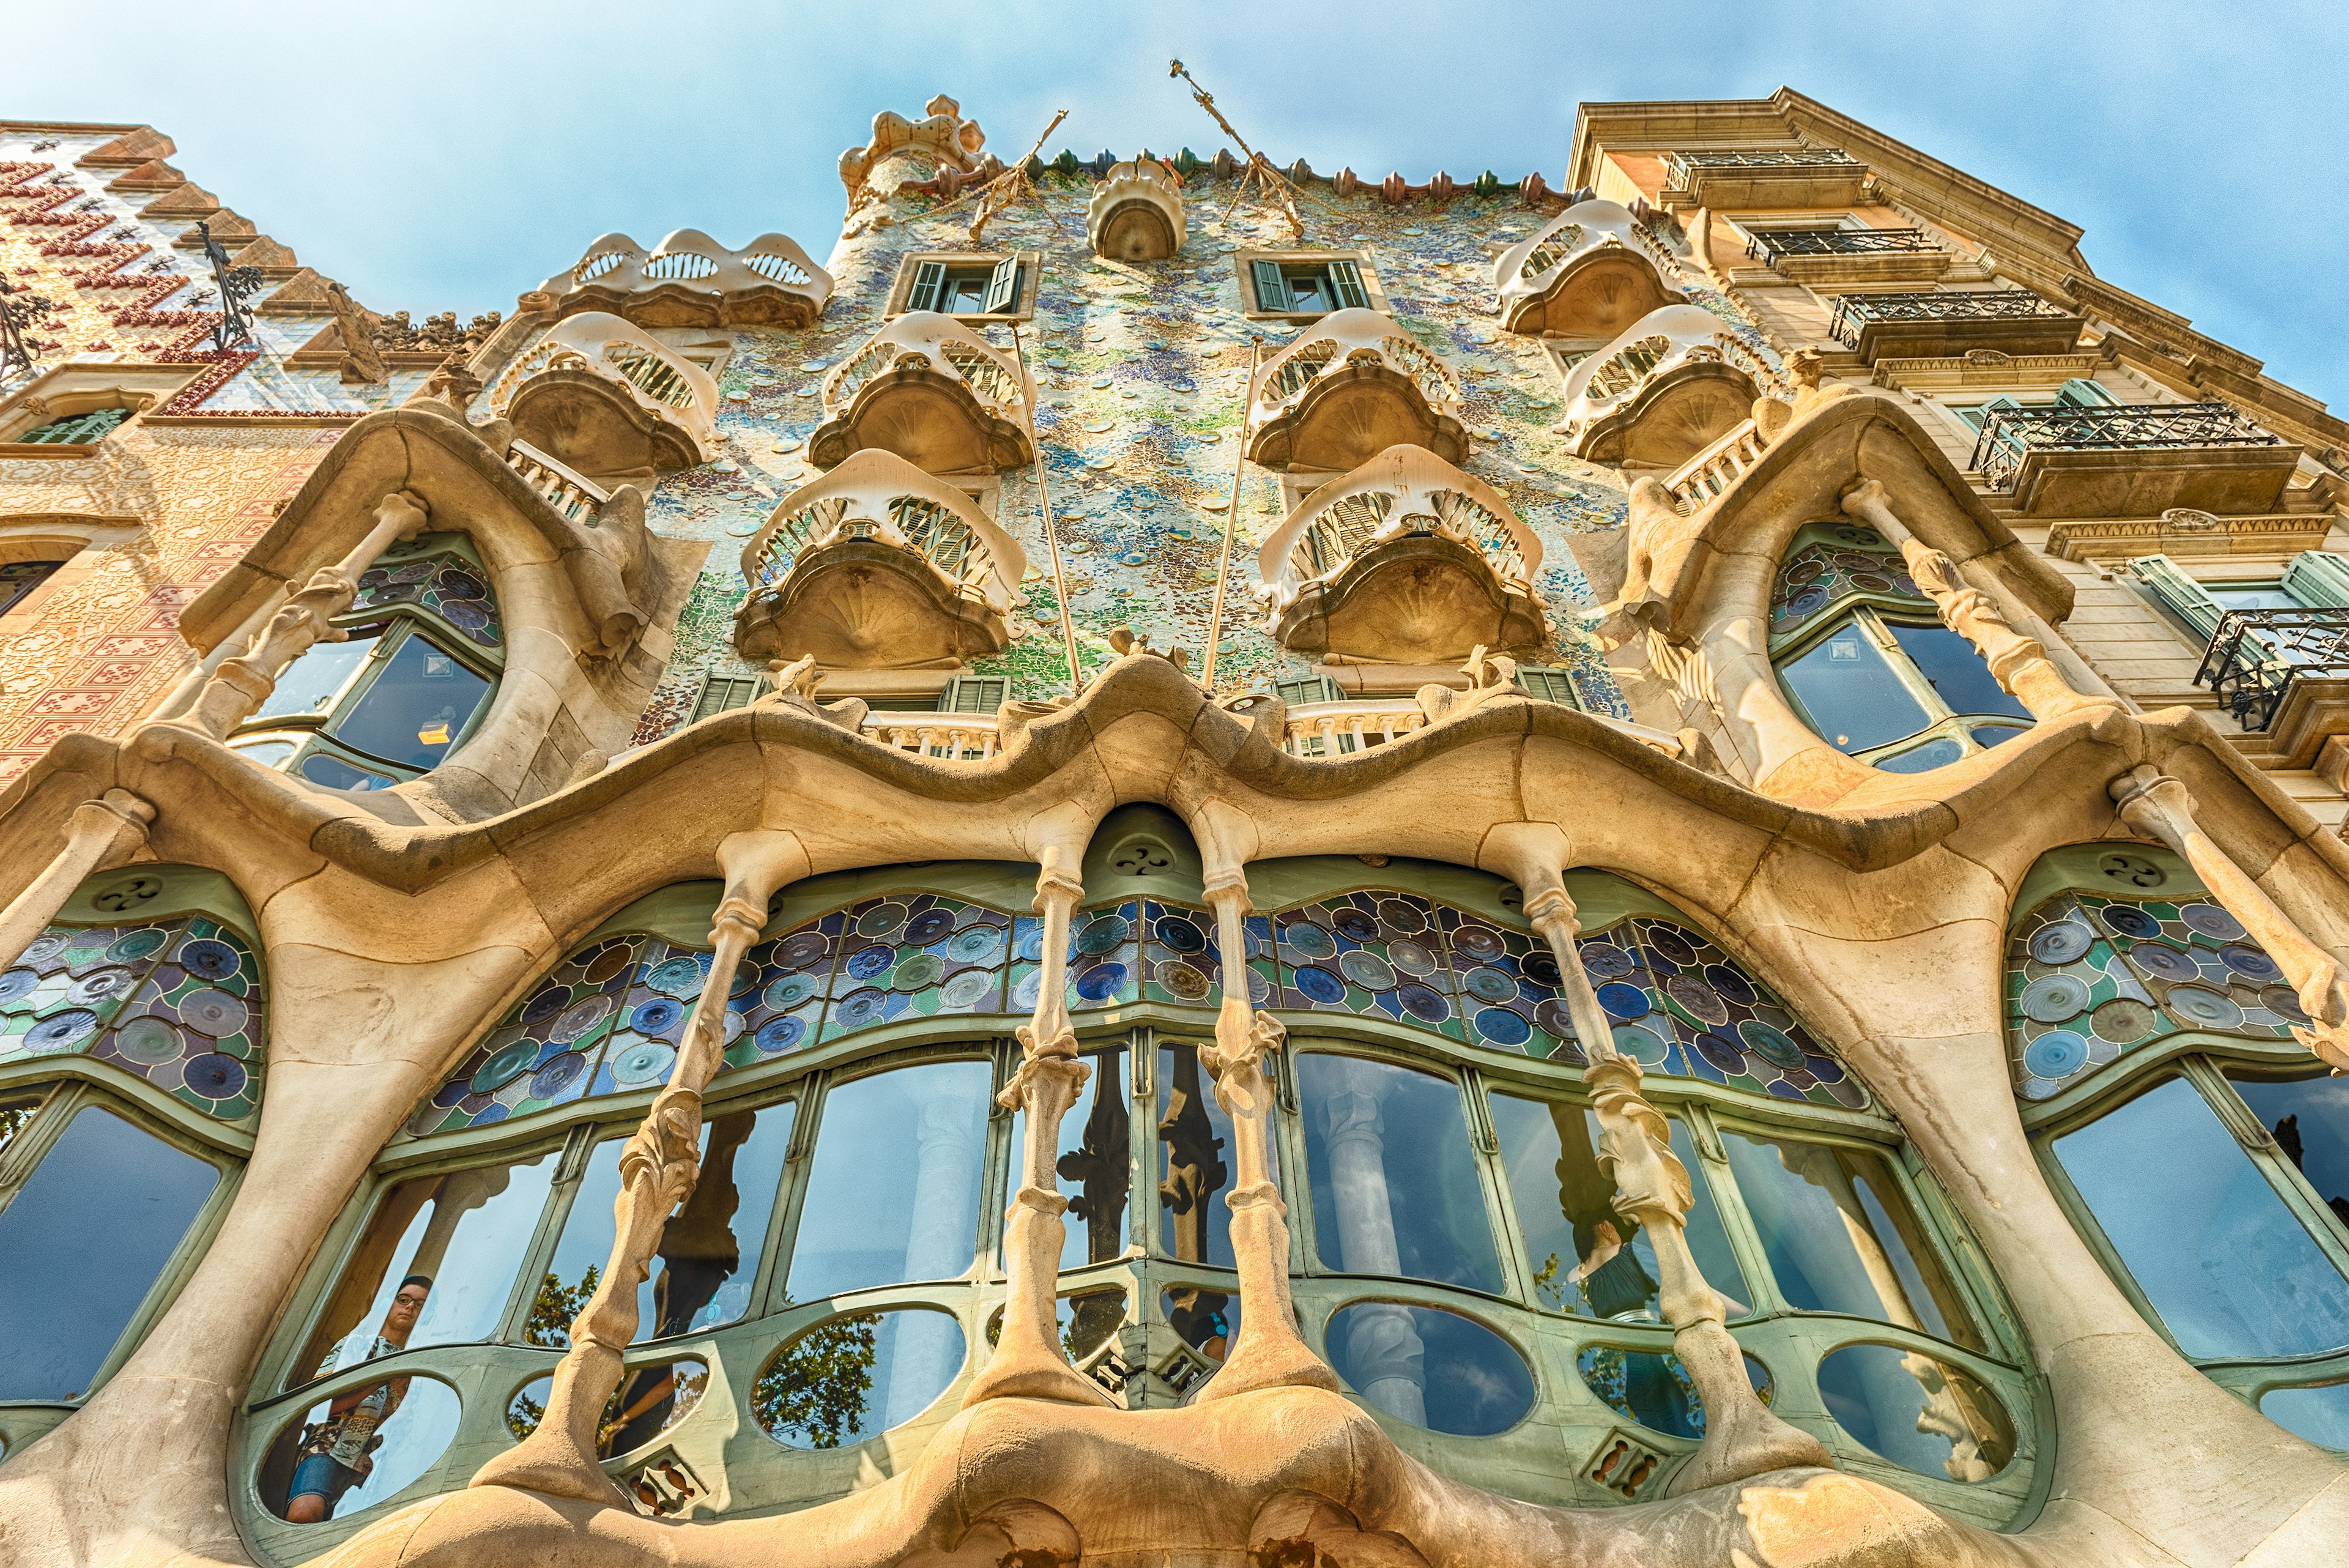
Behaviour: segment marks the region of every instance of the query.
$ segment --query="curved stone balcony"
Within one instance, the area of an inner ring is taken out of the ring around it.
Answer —
[[[1186,234],[1185,217],[1179,194],[1180,176],[1154,158],[1115,163],[1092,197],[1087,209],[1087,242],[1093,253],[1105,258],[1133,262],[1165,259],[1179,252]]]
[[[857,452],[876,448],[892,453],[933,474],[1004,472],[1030,462],[1033,454],[1029,428],[1036,387],[1011,358],[990,347],[951,316],[919,310],[898,316],[832,370],[822,388],[825,419],[809,439],[809,456],[819,467],[831,468]]]
[[[590,479],[624,478],[688,468],[710,460],[719,450],[715,424],[719,396],[714,379],[615,314],[593,312],[564,318],[516,360],[491,392],[491,413],[512,421],[513,434]]]
[[[600,310],[647,327],[705,327],[752,325],[804,327],[817,320],[834,288],[833,279],[797,243],[782,234],[763,234],[740,251],[730,249],[698,230],[680,228],[648,253],[628,235],[614,233],[593,242],[576,265],[541,285],[558,317]]]
[[[1260,596],[1268,604],[1267,629],[1293,652],[1403,664],[1457,661],[1480,646],[1498,651],[1536,648],[1547,637],[1543,610],[1529,586],[1542,561],[1542,545],[1495,491],[1421,447],[1397,444],[1308,496],[1288,515],[1259,552]]]
[[[867,448],[787,496],[743,550],[740,565],[752,590],[735,618],[735,645],[747,658],[793,659],[812,655],[826,668],[866,670],[947,665],[1000,650],[1009,639],[1005,620],[1027,563],[1021,547],[963,493],[886,451]]]
[[[1695,306],[1677,305],[1654,311],[1574,368],[1565,385],[1565,417],[1552,429],[1568,438],[1571,452],[1586,461],[1645,469],[1675,469],[1752,416],[1755,400],[1776,383],[1775,374],[1721,318]]]
[[[1671,256],[1623,206],[1593,199],[1568,208],[1528,239],[1505,251],[1495,262],[1494,278],[1504,329],[1531,335],[1546,333],[1585,338],[1613,337],[1647,314],[1686,298],[1670,281],[1678,271]]]
[[[1248,459],[1273,469],[1300,468],[1344,472],[1398,445],[1424,448],[1448,463],[1464,461],[1468,449],[1461,388],[1449,369],[1391,317],[1366,308],[1348,308],[1323,317],[1263,366],[1247,419]]]

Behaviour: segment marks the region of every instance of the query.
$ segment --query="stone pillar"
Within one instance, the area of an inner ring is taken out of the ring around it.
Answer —
[[[256,711],[274,691],[275,680],[292,662],[318,642],[346,640],[347,633],[331,625],[332,618],[348,609],[357,596],[358,578],[393,542],[415,538],[429,519],[425,502],[412,492],[402,490],[388,493],[378,504],[374,526],[358,545],[338,563],[317,572],[305,587],[292,596],[239,655],[223,661],[200,692],[187,718],[191,725],[216,739],[224,739]]]
[[[1286,1208],[1272,1173],[1270,1147],[1273,1093],[1264,1057],[1280,1048],[1286,1032],[1277,1020],[1250,1010],[1244,919],[1250,908],[1244,872],[1218,849],[1211,849],[1204,895],[1216,914],[1223,995],[1213,1047],[1200,1050],[1200,1062],[1214,1076],[1216,1099],[1232,1119],[1236,1184],[1227,1199],[1231,1235],[1240,1287],[1241,1324],[1225,1366],[1195,1397],[1201,1403],[1272,1386],[1310,1386],[1337,1390],[1340,1380],[1300,1338],[1288,1286],[1289,1238]],[[1213,829],[1197,835],[1204,849],[1221,841]]]
[[[997,1099],[1001,1106],[1026,1112],[1019,1184],[1007,1214],[1004,1244],[1007,1293],[1001,1329],[992,1356],[965,1395],[965,1407],[1001,1397],[1040,1397],[1074,1404],[1115,1407],[1115,1399],[1070,1365],[1057,1330],[1055,1301],[1068,1199],[1058,1189],[1054,1176],[1061,1123],[1092,1071],[1077,1055],[1077,1041],[1066,1005],[1067,961],[1071,916],[1084,888],[1072,870],[1082,847],[1053,843],[1043,849],[1034,908],[1043,917],[1042,961],[1035,1014],[1016,1032],[1023,1051],[1021,1064]]]
[[[76,807],[68,820],[66,843],[50,862],[0,914],[0,970],[13,966],[88,877],[120,864],[146,844],[148,828],[157,816],[154,805],[126,790],[113,789]]]
[[[2084,708],[2116,706],[2111,697],[2085,695],[2075,690],[2050,660],[2045,646],[2018,631],[1990,595],[1966,583],[1948,555],[1923,545],[1890,508],[1886,486],[1873,479],[1861,482],[1846,493],[1841,504],[1846,512],[1867,522],[1899,548],[1912,577],[1936,605],[1943,623],[1968,639],[1982,654],[1993,677],[2039,720],[2052,720]]]
[[[968,1267],[972,1236],[966,1218],[974,1209],[974,1189],[982,1169],[983,1119],[978,1105],[943,1097],[926,1099],[916,1113],[914,1189],[903,1272],[905,1280],[940,1279]],[[942,1314],[915,1311],[899,1319],[883,1423],[890,1428],[915,1417],[956,1375],[962,1352],[958,1326]]]
[[[2109,785],[2123,823],[2140,836],[2159,841],[2186,860],[2214,898],[2282,970],[2312,1023],[2293,1028],[2294,1038],[2339,1075],[2349,1071],[2349,997],[2337,960],[2308,938],[2258,885],[2198,826],[2192,797],[2184,784],[2142,763]]]
[[[1344,1268],[1348,1272],[1401,1276],[1402,1268],[1384,1163],[1385,1133],[1377,1067],[1360,1060],[1330,1061],[1335,1089],[1323,1106],[1325,1147]],[[1424,1350],[1409,1309],[1391,1303],[1359,1305],[1349,1314],[1348,1350],[1356,1383],[1369,1402],[1402,1418],[1424,1427]]]
[[[728,1002],[741,958],[765,925],[770,898],[784,882],[807,872],[807,857],[795,836],[784,831],[762,829],[728,835],[715,854],[726,884],[712,925],[713,960],[669,1078],[620,1155],[614,1245],[596,1289],[570,1328],[570,1348],[555,1369],[543,1418],[531,1437],[482,1467],[470,1484],[503,1486],[619,1507],[632,1507],[596,1460],[598,1426],[605,1403],[620,1384],[625,1353],[639,1327],[638,1287],[647,1280],[670,1214],[695,1190],[698,1171],[703,1090],[721,1063]]]

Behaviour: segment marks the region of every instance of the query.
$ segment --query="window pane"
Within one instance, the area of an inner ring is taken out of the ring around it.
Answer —
[[[260,718],[323,713],[345,682],[372,653],[380,639],[377,632],[353,635],[347,642],[318,642],[289,666],[254,715]]]
[[[1869,1449],[1913,1471],[1971,1483],[1989,1480],[2011,1462],[2015,1446],[2012,1421],[1995,1393],[1961,1369],[1939,1359],[1885,1345],[1847,1345],[1829,1355],[1819,1366],[1818,1382],[1824,1402],[1841,1427]]]
[[[1064,1240],[1059,1266],[1065,1271],[1119,1257],[1126,1248],[1126,1205],[1131,1184],[1130,1121],[1124,1090],[1123,1051],[1112,1050],[1085,1056],[1093,1075],[1061,1123],[1053,1184],[1072,1199],[1064,1220]],[[1025,1109],[1013,1113],[1008,1189],[1017,1189],[1026,1136]]]
[[[1780,1291],[1795,1309],[1848,1314],[1914,1329],[1979,1349],[1984,1347],[1927,1244],[1886,1162],[1873,1152],[1723,1131],[1723,1142],[1742,1198],[1755,1224]]]
[[[1818,644],[1781,668],[1786,685],[1799,700],[1819,734],[1846,753],[1862,751],[1915,732],[1930,722],[1925,710],[1900,680],[1880,651],[1859,627],[1847,621]]]
[[[390,776],[358,768],[333,755],[324,753],[315,753],[302,761],[299,771],[305,778],[328,787],[353,791],[389,788],[397,782]]]
[[[2029,710],[1998,685],[1979,651],[1962,636],[1944,625],[1928,626],[1887,622],[1892,636],[1951,711],[1957,714],[1999,714],[2029,720]]]
[[[1331,308],[1326,274],[1316,268],[1309,271],[1287,273],[1285,278],[1290,296],[1289,309],[1296,312],[1326,311]]]
[[[798,1303],[877,1285],[961,1276],[974,1255],[992,1074],[985,1062],[951,1062],[887,1072],[838,1085],[826,1096],[788,1276],[789,1299]]]
[[[954,1381],[965,1357],[965,1339],[957,1321],[944,1312],[916,1310],[851,1314],[815,1327],[789,1343],[760,1371],[751,1390],[751,1410],[762,1428],[785,1446],[797,1449],[833,1449],[861,1441],[918,1417]]]
[[[2054,1152],[2128,1271],[2187,1355],[2194,1356],[2278,1356],[2313,1354],[2349,1344],[2349,1287],[2191,1084],[2174,1078],[2092,1124],[2054,1140]]]
[[[706,1123],[701,1138],[701,1172],[692,1195],[667,1222],[652,1276],[638,1286],[638,1342],[732,1323],[743,1314],[764,1242],[789,1141],[794,1106],[786,1103],[760,1111],[734,1111]],[[627,1140],[623,1136],[600,1142],[591,1155],[524,1334],[533,1344],[568,1346],[568,1328],[606,1267],[614,1240],[614,1205],[621,1188],[619,1158]]]
[[[1519,1353],[1497,1334],[1465,1315],[1447,1311],[1381,1301],[1342,1306],[1330,1320],[1325,1339],[1331,1365],[1368,1402],[1401,1420],[1437,1431],[1472,1437],[1495,1435],[1514,1427],[1532,1409],[1536,1390],[1531,1372]]]
[[[1298,1062],[1318,1249],[1324,1265],[1351,1272],[1424,1279],[1498,1293],[1501,1276],[1457,1085],[1444,1078],[1377,1062],[1313,1053]]]
[[[1195,1052],[1188,1047],[1168,1047],[1159,1051],[1157,1077],[1159,1213],[1159,1246],[1167,1256],[1226,1268],[1236,1267],[1229,1234],[1228,1194],[1236,1180],[1232,1122],[1214,1096],[1212,1077],[1198,1066]],[[1274,1179],[1278,1181],[1276,1145]]]
[[[1646,1231],[1612,1209],[1614,1184],[1598,1163],[1599,1123],[1595,1113],[1575,1106],[1495,1094],[1489,1103],[1501,1146],[1514,1207],[1533,1271],[1538,1304],[1593,1317],[1658,1322],[1659,1268]],[[1691,1174],[1694,1199],[1684,1230],[1692,1255],[1707,1281],[1724,1299],[1724,1314],[1733,1319],[1750,1311],[1748,1293],[1683,1123],[1671,1119],[1671,1149]]]
[[[2323,1386],[2271,1390],[2259,1401],[2259,1409],[2280,1426],[2311,1442],[2335,1449],[2349,1450],[2349,1385],[2337,1384]]]
[[[2298,601],[2279,584],[2230,586],[2223,584],[2205,584],[2205,588],[2211,599],[2229,611],[2244,610],[2288,609],[2302,607]]]
[[[401,1182],[385,1195],[292,1379],[298,1381],[372,1357],[402,1281],[421,1275],[432,1282],[427,1303],[405,1339],[406,1347],[487,1341],[496,1334],[550,1190],[557,1157],[551,1151],[521,1163],[481,1167]]]
[[[2323,1076],[2282,1082],[2251,1079],[2229,1074],[2230,1083],[2263,1124],[2272,1132],[2282,1153],[2302,1174],[2345,1229],[2349,1231],[2349,1077]]]
[[[492,683],[420,635],[407,637],[333,732],[344,742],[390,763],[426,770],[435,765],[446,753],[483,701]]]
[[[0,1399],[61,1400],[81,1397],[220,1179],[215,1167],[158,1139],[112,1114],[92,1106],[78,1110],[0,1216]]]

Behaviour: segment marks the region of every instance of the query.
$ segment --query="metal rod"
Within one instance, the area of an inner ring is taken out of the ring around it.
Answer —
[[[1262,337],[1253,336],[1248,381],[1240,413],[1234,481],[1228,500],[1224,539],[1202,678],[1202,685],[1211,695],[1215,689],[1216,663],[1247,457],[1248,411],[1252,409],[1261,358]]]
[[[1042,525],[1049,549],[1060,618],[1069,665],[1072,697],[1081,693],[1082,678],[1069,607],[1067,583],[1049,494],[1048,467],[1035,421],[1033,378],[1029,374],[1018,322],[1009,323],[1014,343],[1015,356],[1023,384],[1023,401],[1037,476]]]

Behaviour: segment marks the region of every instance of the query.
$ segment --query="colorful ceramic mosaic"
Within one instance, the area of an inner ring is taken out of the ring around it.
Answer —
[[[26,947],[18,966],[0,974],[0,1064],[35,1056],[80,1055],[137,1076],[195,1109],[231,1123],[257,1115],[264,1070],[266,1008],[258,961],[242,937],[216,921],[196,916],[176,920],[98,928],[51,927]]]
[[[1900,553],[1870,529],[1837,526],[1830,539],[1814,539],[1788,556],[1775,580],[1770,611],[1773,637],[1797,630],[1821,610],[1857,595],[1901,597],[1930,604],[1909,574]]]
[[[2044,1100],[2128,1052],[2180,1032],[2212,1033],[2264,1041],[2290,1039],[2292,1026],[2309,1022],[2282,970],[2216,902],[2130,900],[2089,894],[2066,894],[2042,905],[2015,927],[2009,946],[2006,992],[2011,1057],[2018,1096]]]
[[[440,618],[481,647],[494,649],[503,644],[502,621],[492,588],[484,575],[461,552],[451,549],[371,567],[361,576],[352,613],[411,604]]]

